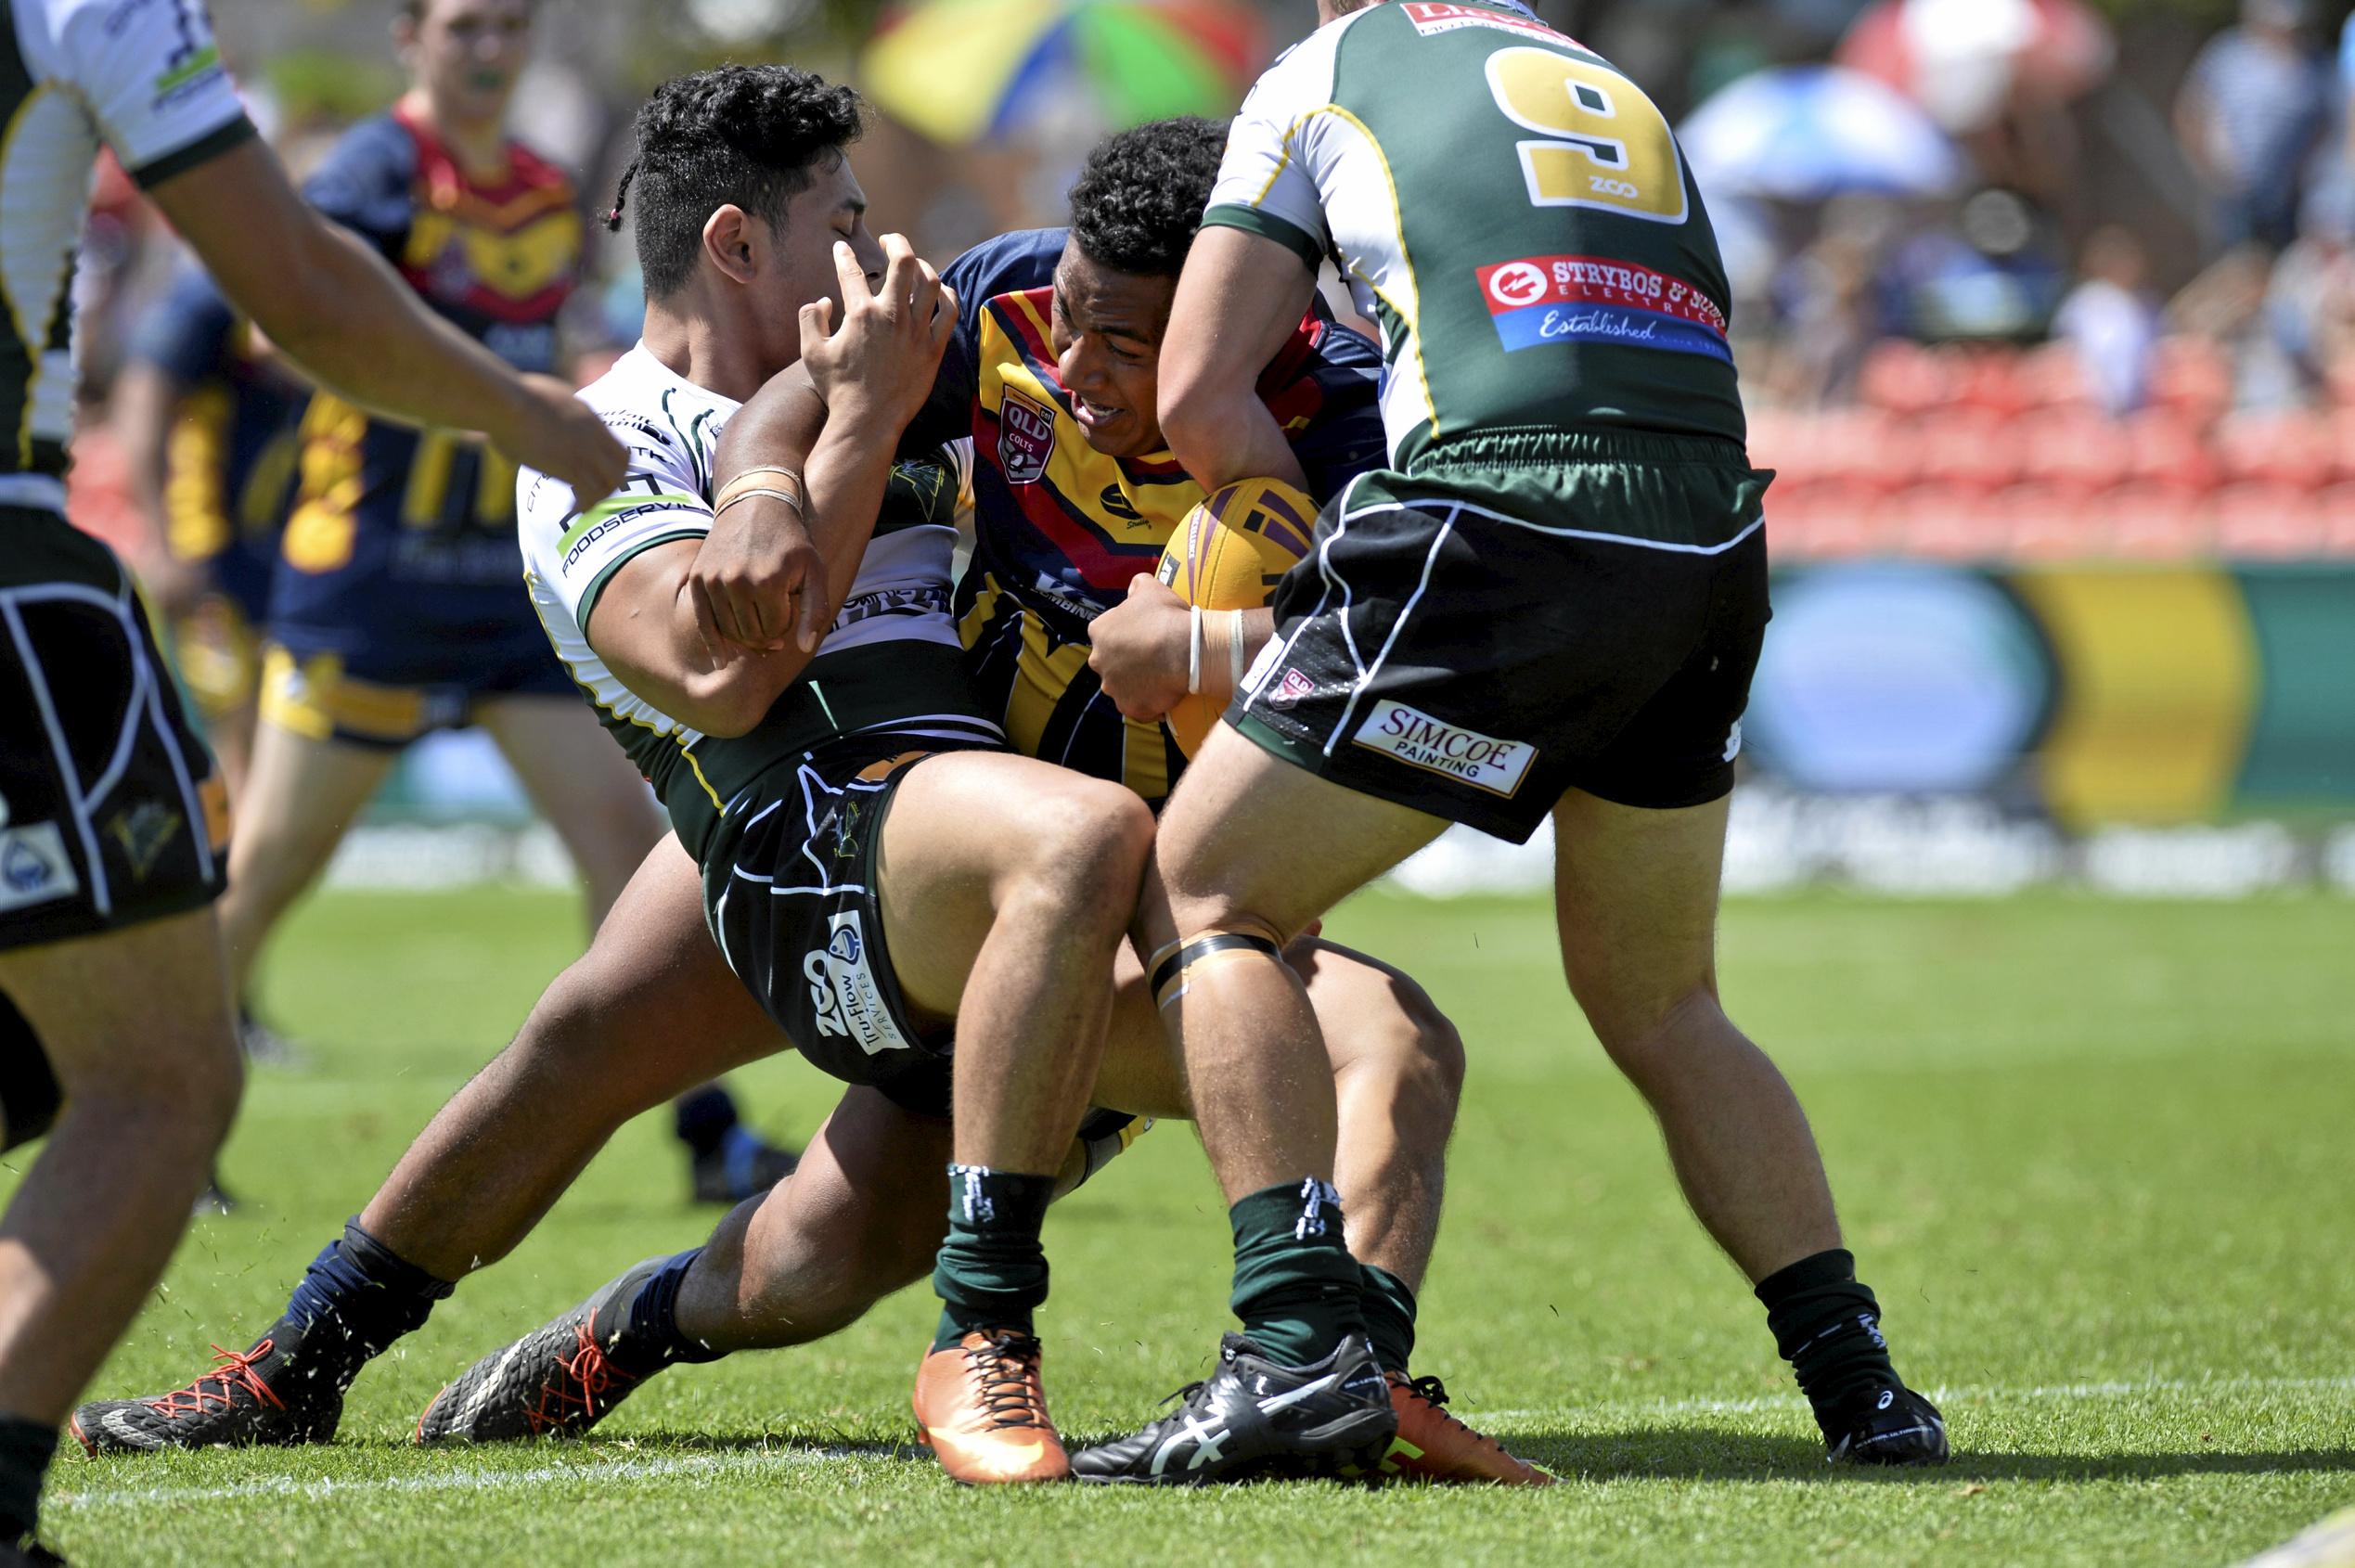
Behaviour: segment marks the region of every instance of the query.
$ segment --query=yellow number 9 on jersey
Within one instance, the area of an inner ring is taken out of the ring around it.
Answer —
[[[1307,495],[1277,480],[1257,479],[1240,482],[1217,492],[1187,514],[1166,545],[1156,576],[1187,603],[1206,610],[1247,610],[1266,606],[1281,577],[1309,552],[1318,508]],[[1196,752],[1224,710],[1224,701],[1189,694],[1166,716],[1165,721],[1180,749],[1190,757]]]
[[[1686,223],[1689,212],[1680,157],[1666,118],[1637,85],[1610,69],[1538,47],[1515,46],[1499,49],[1486,59],[1486,76],[1497,104],[1509,119],[1549,138],[1517,143],[1529,199],[1534,205],[1582,207],[1671,225]]]

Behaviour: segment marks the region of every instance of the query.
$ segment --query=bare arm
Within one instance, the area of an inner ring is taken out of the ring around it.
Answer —
[[[806,664],[810,655],[793,647],[779,652],[714,651],[703,637],[688,584],[701,541],[688,539],[655,546],[628,559],[598,597],[586,632],[592,648],[627,688],[679,721],[710,735],[730,739],[749,733]]]
[[[1173,454],[1190,475],[1209,491],[1248,478],[1274,478],[1306,489],[1306,478],[1278,422],[1257,396],[1256,381],[1308,309],[1316,278],[1295,253],[1275,241],[1223,225],[1204,229],[1194,238],[1177,289],[1157,371],[1161,424]]]
[[[871,293],[848,246],[835,247],[844,308],[839,330],[830,301],[801,309],[802,365],[774,379],[732,418],[713,462],[715,486],[759,468],[780,468],[803,476],[804,507],[758,495],[736,503],[716,519],[695,568],[696,592],[710,608],[709,636],[752,649],[775,651],[793,643],[811,651],[850,592],[888,483],[899,437],[928,394],[956,319],[956,300],[898,235],[882,240],[889,261],[881,291]]]
[[[598,418],[552,379],[519,377],[485,349],[432,313],[368,247],[306,206],[268,148],[251,140],[156,185],[148,193],[198,252],[222,289],[283,350],[324,385],[373,410],[414,423],[482,431],[508,456],[567,482],[585,501],[609,494],[625,471],[625,453]]]

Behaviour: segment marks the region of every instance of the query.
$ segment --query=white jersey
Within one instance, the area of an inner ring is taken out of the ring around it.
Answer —
[[[518,479],[518,519],[526,581],[535,609],[560,659],[602,713],[605,723],[663,794],[687,841],[683,806],[703,817],[700,793],[719,816],[727,816],[729,778],[744,778],[812,737],[754,734],[731,741],[708,739],[627,688],[598,654],[586,634],[598,598],[617,572],[641,552],[668,542],[704,537],[713,526],[712,456],[739,403],[688,381],[665,366],[639,343],[581,393],[630,451],[628,477],[611,497],[576,513],[569,486],[527,468]],[[995,728],[977,726],[959,678],[953,693],[897,692],[887,713],[841,693],[827,705],[821,671],[850,667],[840,656],[916,647],[946,650],[940,666],[949,669],[962,651],[949,613],[958,458],[946,452],[937,465],[901,464],[847,599],[815,655],[804,683],[818,691],[820,711],[840,734],[869,727],[972,743],[996,739]],[[690,759],[695,787],[669,788],[680,757]]]
[[[0,503],[62,508],[65,455],[72,414],[71,277],[99,148],[107,145],[141,186],[151,186],[229,149],[254,133],[222,66],[201,0],[0,0],[0,292],[6,295],[6,323],[0,330]]]

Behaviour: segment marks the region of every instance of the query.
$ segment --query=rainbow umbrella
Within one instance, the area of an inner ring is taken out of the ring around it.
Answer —
[[[1265,58],[1256,13],[1231,0],[926,0],[887,20],[861,58],[861,74],[869,95],[894,117],[936,141],[956,144],[1004,136],[1034,116],[1083,101],[1115,129],[1177,114],[1230,114]]]

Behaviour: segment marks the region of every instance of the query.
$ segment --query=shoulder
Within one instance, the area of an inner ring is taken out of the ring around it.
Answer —
[[[515,186],[530,190],[558,190],[569,196],[573,192],[573,182],[565,172],[521,141],[509,141],[510,180]]]
[[[313,186],[342,180],[376,184],[396,182],[405,185],[414,175],[419,154],[413,132],[396,117],[387,112],[357,122],[336,140],[307,183]]]
[[[1000,294],[1049,286],[1069,231],[1059,227],[1014,231],[977,245],[955,260],[943,278],[958,292],[961,307],[968,315],[978,311],[987,300]]]

